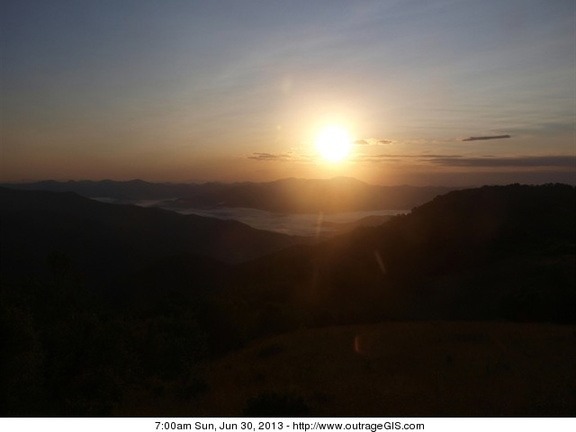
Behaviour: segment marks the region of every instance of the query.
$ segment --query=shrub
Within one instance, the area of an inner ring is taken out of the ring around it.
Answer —
[[[260,417],[297,417],[309,415],[310,408],[305,402],[302,397],[296,395],[284,393],[284,394],[273,392],[264,392],[255,397],[249,399],[243,413],[244,416]]]

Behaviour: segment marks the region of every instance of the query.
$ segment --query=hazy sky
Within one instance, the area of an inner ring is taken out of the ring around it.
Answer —
[[[2,94],[1,181],[45,179],[143,179],[152,181],[271,180],[288,176],[317,178],[344,175],[379,184],[409,184],[466,185],[492,183],[562,181],[576,183],[576,3],[572,0],[381,0],[377,1],[327,0],[2,0]],[[335,164],[319,161],[312,144],[317,131],[330,124],[345,127],[356,142],[347,161]],[[508,136],[495,139],[469,139]]]

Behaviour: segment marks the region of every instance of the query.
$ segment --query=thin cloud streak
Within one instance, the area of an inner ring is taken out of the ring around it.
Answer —
[[[423,155],[405,154],[386,154],[368,155],[364,154],[362,155],[358,155],[351,160],[357,162],[396,162],[401,161],[406,159],[410,160],[414,160],[427,161],[432,160],[429,158],[457,158],[462,156],[456,155],[443,155],[427,154]]]
[[[285,153],[277,154],[261,152],[256,152],[246,157],[249,159],[260,161],[265,161],[288,162],[311,162],[315,159],[311,156],[301,155],[290,153]]]
[[[392,140],[384,139],[368,138],[364,138],[366,139],[358,139],[352,142],[353,145],[361,145],[359,146],[368,145],[386,145],[391,144],[394,142]]]
[[[502,139],[511,138],[511,135],[505,134],[507,135],[503,135],[483,136],[471,137],[461,140],[464,141],[472,141],[483,140]]]
[[[576,168],[576,156],[562,155],[529,156],[519,157],[497,157],[493,156],[475,157],[465,157],[461,155],[449,154],[445,155],[439,154],[422,154],[418,155],[410,154],[379,154],[373,155],[363,154],[359,154],[349,158],[349,162],[360,163],[383,163],[420,162],[449,167],[468,167],[473,168],[492,167],[496,168],[501,167],[524,167],[541,168],[545,167],[568,168],[572,169]],[[312,155],[300,155],[293,153],[274,154],[273,153],[252,153],[248,158],[253,160],[262,161],[291,162],[313,162],[318,159]]]
[[[457,167],[530,167],[534,168],[539,167],[576,168],[576,156],[528,156],[524,157],[490,157],[474,158],[452,157],[442,157],[429,159],[429,162],[439,165]]]

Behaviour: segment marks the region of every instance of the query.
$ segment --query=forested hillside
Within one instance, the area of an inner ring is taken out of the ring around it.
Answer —
[[[1,327],[5,364],[2,370],[4,415],[111,415],[126,411],[126,402],[136,395],[145,400],[168,397],[190,407],[191,401],[210,394],[210,380],[205,379],[202,367],[260,338],[297,331],[302,335],[313,328],[399,321],[467,321],[575,324],[575,187],[557,184],[540,186],[511,185],[450,192],[414,209],[409,215],[397,216],[379,226],[361,228],[319,244],[294,244],[298,239],[254,230],[241,224],[180,215],[162,210],[103,204],[70,194],[0,190],[2,202],[2,281],[0,293]]]

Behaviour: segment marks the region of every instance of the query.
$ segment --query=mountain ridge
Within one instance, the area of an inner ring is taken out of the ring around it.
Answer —
[[[296,400],[316,414],[334,415],[355,403],[349,414],[373,415],[387,408],[409,407],[405,414],[456,415],[474,414],[485,394],[492,403],[481,412],[496,416],[535,412],[545,415],[564,414],[573,406],[574,394],[570,389],[571,358],[576,306],[576,187],[553,184],[495,186],[449,192],[375,227],[363,227],[315,244],[255,230],[241,224],[181,215],[164,210],[102,203],[70,193],[20,191],[0,188],[0,316],[6,343],[2,388],[9,389],[3,409],[11,415],[78,416],[137,414],[240,414],[241,408],[272,404],[276,415],[286,415],[286,403]],[[455,390],[453,412],[437,404],[439,384]],[[539,400],[515,396],[518,385],[544,392]],[[373,403],[370,408],[337,378],[343,374],[357,391]],[[319,392],[318,378],[331,383],[328,393]],[[215,251],[229,257],[228,264],[213,258]],[[509,401],[519,401],[522,410],[510,409]],[[550,369],[546,381],[533,377]],[[294,389],[294,377],[308,385]],[[242,393],[234,386],[239,383],[250,388]],[[222,397],[232,402],[223,407]]]
[[[59,193],[42,191],[22,191],[0,188],[0,206],[2,262],[3,273],[15,275],[38,268],[47,271],[46,259],[51,253],[64,254],[85,272],[98,279],[106,272],[113,278],[117,277],[117,273],[126,274],[139,268],[145,264],[167,256],[185,253],[204,255],[231,263],[247,260],[300,241],[300,238],[255,229],[237,221],[226,221],[194,215],[183,215],[158,208],[146,208],[130,205],[106,204],[80,196],[72,192]]]
[[[139,179],[122,182],[109,180],[93,181],[92,180],[59,182],[51,180],[32,183],[0,185],[13,189],[36,190],[46,190],[56,192],[74,192],[90,198],[110,198],[122,203],[132,203],[142,200],[161,200],[165,202],[156,205],[174,209],[196,207],[237,207],[254,208],[276,212],[304,213],[315,212],[336,212],[387,209],[408,209],[425,202],[440,194],[460,188],[439,187],[395,186],[371,185],[356,179],[347,177],[337,177],[330,179],[309,179],[287,178],[268,182],[204,183],[150,183]]]
[[[576,229],[573,222],[576,211],[576,187],[564,185],[524,186],[511,185],[486,187],[452,192],[414,209],[410,214],[396,216],[380,226],[359,228],[316,245],[295,246],[239,265],[247,295],[257,297],[262,289],[278,304],[286,304],[286,310],[301,310],[300,315],[275,324],[279,328],[288,327],[301,320],[313,326],[375,322],[383,320],[440,319],[503,320],[571,323],[576,320],[573,312],[576,308]],[[266,281],[265,285],[258,286],[258,279]],[[240,295],[240,289],[230,295]]]

